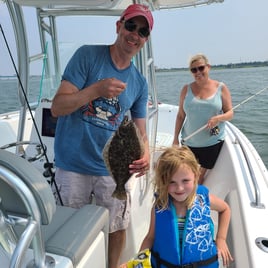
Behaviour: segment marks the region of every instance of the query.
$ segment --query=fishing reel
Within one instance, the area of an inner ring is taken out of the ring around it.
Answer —
[[[215,128],[210,129],[210,135],[213,136],[217,136],[220,132],[220,130],[218,126],[213,127]]]

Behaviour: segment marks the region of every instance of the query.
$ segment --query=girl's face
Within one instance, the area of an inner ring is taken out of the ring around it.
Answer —
[[[168,192],[171,196],[172,197],[174,202],[176,202],[176,201],[180,203],[184,202],[186,199],[192,192],[195,188],[195,183],[194,185],[195,180],[195,176],[191,169],[187,166],[181,166],[174,174],[171,178],[168,188]]]

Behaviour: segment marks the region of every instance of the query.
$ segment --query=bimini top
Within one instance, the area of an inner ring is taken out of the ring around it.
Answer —
[[[15,0],[13,1],[22,6],[30,6],[46,8],[56,8],[67,7],[72,8],[81,7],[93,9],[111,9],[122,10],[134,2],[130,0],[74,0],[76,1],[70,0]],[[191,7],[201,5],[216,3],[220,3],[225,0],[145,0],[139,2],[150,6],[151,10],[167,9],[174,8],[178,8]]]

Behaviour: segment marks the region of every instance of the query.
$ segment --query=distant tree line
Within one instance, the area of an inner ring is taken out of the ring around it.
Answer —
[[[219,65],[214,65],[213,68],[229,68],[227,69],[234,68],[239,68],[256,67],[261,67],[268,66],[268,61],[255,61],[253,62],[249,62],[235,63],[231,63],[224,65],[223,64]]]
[[[268,61],[252,61],[254,62],[250,62],[232,63],[226,64],[212,65],[212,68],[215,69],[224,69],[241,68],[259,67],[263,67],[268,66]],[[156,71],[166,71],[183,70],[188,70],[188,68],[157,68],[156,66]]]

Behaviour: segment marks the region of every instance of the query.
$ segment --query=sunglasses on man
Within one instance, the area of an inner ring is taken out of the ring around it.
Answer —
[[[138,27],[135,23],[135,22],[130,19],[130,20],[125,21],[121,21],[124,22],[124,27],[127,31],[132,32],[137,31],[138,35],[142,38],[147,38],[150,34],[149,28],[147,27],[138,28]]]

